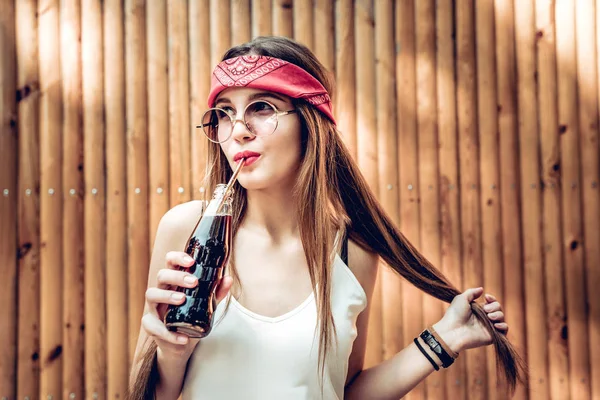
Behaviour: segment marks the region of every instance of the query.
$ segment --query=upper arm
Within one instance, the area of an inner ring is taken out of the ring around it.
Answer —
[[[166,267],[165,262],[166,254],[171,251],[183,251],[184,247],[202,212],[202,202],[198,201],[193,201],[187,203],[181,204],[168,211],[160,220],[154,242],[150,263],[147,284],[147,288],[156,287],[158,271]],[[134,356],[134,363],[141,354],[148,337],[143,329],[140,329]],[[145,301],[143,314],[148,313],[148,305]]]
[[[369,252],[361,248],[352,241],[349,241],[348,252],[348,259],[349,267],[363,288],[367,297],[367,303],[366,307],[359,315],[356,322],[357,332],[357,336],[354,342],[348,365],[348,371],[346,381],[346,385],[352,381],[359,372],[363,370],[365,356],[371,300],[373,296],[378,267],[378,262],[379,258],[377,254]]]

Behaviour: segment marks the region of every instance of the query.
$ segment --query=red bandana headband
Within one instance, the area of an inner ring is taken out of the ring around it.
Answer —
[[[213,72],[211,89],[208,99],[208,107],[213,107],[218,94],[229,87],[246,87],[280,93],[292,98],[305,100],[321,111],[335,124],[330,97],[327,91],[318,80],[302,68],[283,60],[266,56],[247,55],[228,59],[220,63]]]

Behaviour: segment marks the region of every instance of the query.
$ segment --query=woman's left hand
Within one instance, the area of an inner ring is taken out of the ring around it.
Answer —
[[[441,320],[433,326],[438,333],[447,343],[453,351],[458,352],[468,349],[488,345],[492,343],[492,337],[488,331],[472,312],[471,303],[483,295],[483,287],[468,289],[454,298]],[[496,330],[503,334],[508,333],[508,326],[505,321],[505,317],[501,305],[493,295],[489,294],[484,294],[485,304],[483,308]]]

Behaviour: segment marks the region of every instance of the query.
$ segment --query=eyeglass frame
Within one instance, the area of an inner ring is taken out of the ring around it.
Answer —
[[[209,137],[204,128],[214,124],[205,124],[197,125],[196,128],[200,128],[209,141],[218,144],[224,143],[232,137],[235,125],[238,122],[242,122],[248,132],[255,137],[259,136],[264,137],[272,135],[277,130],[279,121],[279,117],[291,114],[296,113],[297,109],[281,111],[272,103],[266,100],[258,99],[247,104],[244,108],[242,115],[242,119],[237,118],[238,114],[236,111],[235,117],[228,112],[224,108],[214,107],[210,108],[205,111],[202,116],[202,121],[209,111],[219,111],[229,116],[231,123],[231,129],[227,138],[221,141],[215,141]],[[266,135],[258,135],[250,130],[246,121],[245,120],[245,115],[249,106],[261,102],[266,103],[274,109],[276,118],[276,123],[272,132]]]

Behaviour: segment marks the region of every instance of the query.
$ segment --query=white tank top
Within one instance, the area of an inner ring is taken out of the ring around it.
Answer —
[[[317,316],[316,301],[313,293],[294,309],[280,316],[272,318],[259,315],[245,308],[232,297],[229,308],[221,320],[227,301],[220,302],[214,316],[215,324],[210,335],[200,341],[190,359],[183,387],[183,400],[234,400],[270,400],[343,399],[349,359],[354,341],[357,335],[356,319],[367,303],[367,297],[359,282],[340,257],[336,255],[333,266],[331,300],[332,312],[337,334],[336,344],[329,349],[325,365],[322,394],[319,381]]]

